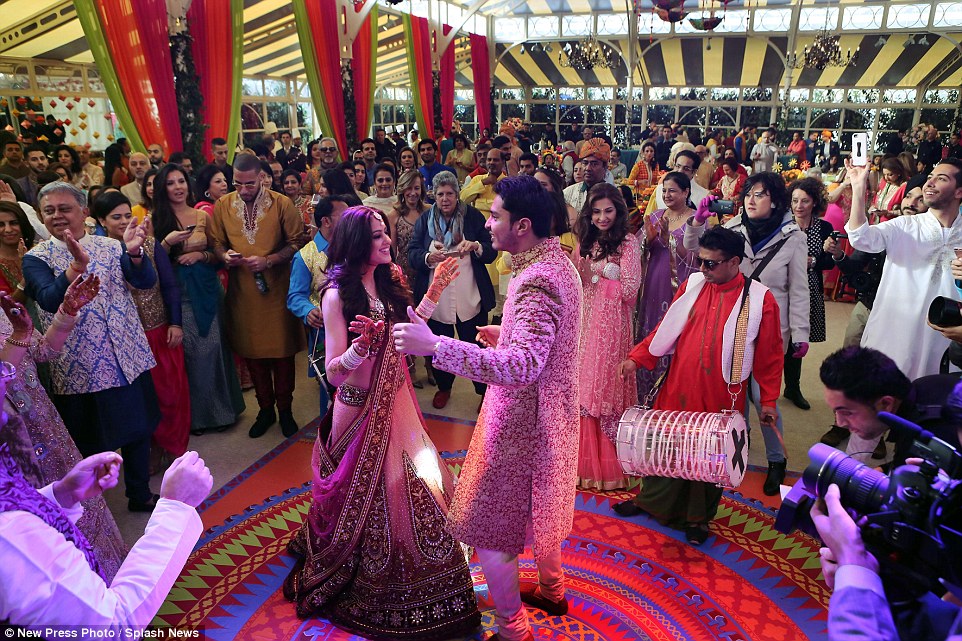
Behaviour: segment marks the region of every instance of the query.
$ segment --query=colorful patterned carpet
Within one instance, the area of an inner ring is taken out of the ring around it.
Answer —
[[[824,639],[829,593],[819,579],[818,543],[803,534],[782,535],[772,530],[773,511],[760,503],[728,492],[711,527],[712,537],[699,549],[686,544],[680,532],[664,528],[646,517],[620,518],[609,507],[629,494],[578,493],[573,531],[562,550],[571,610],[565,617],[551,617],[537,610],[528,610],[537,639],[576,641],[681,640],[690,641],[763,641]],[[292,478],[306,478],[314,432],[310,427],[286,441],[216,493],[202,506],[205,523],[211,527],[203,536],[154,624],[203,629],[204,638],[215,640],[336,640],[361,639],[339,630],[322,619],[298,620],[279,590],[294,560],[286,553],[286,543],[303,520],[310,504],[309,483],[289,488]],[[492,608],[481,567],[474,562],[472,568],[485,631],[493,626]],[[531,557],[521,557],[522,580],[534,580],[536,575]],[[428,416],[429,431],[452,429],[451,420]],[[458,472],[464,452],[444,455],[449,465]],[[276,494],[261,501],[265,491]],[[484,637],[481,630],[470,640]]]

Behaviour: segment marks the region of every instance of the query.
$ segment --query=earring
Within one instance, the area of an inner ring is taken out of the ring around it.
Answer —
[[[209,190],[204,192],[205,195],[209,200],[211,197]]]

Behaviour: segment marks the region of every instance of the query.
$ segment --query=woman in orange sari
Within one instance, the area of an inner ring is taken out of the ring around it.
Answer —
[[[393,264],[386,216],[376,209],[362,206],[347,209],[338,222],[328,252],[331,266],[322,294],[328,381],[337,387],[333,408],[319,431],[313,454],[313,501],[305,523],[290,543],[290,551],[300,557],[284,584],[284,595],[295,603],[298,616],[305,617],[318,613],[342,628],[370,639],[444,639],[468,634],[480,624],[472,580],[462,549],[445,528],[448,498],[453,495],[452,477],[425,431],[403,355],[396,352],[390,331],[394,323],[406,321],[412,297],[399,268]]]

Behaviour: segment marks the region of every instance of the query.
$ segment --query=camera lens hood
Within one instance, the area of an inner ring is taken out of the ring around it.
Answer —
[[[928,320],[933,324],[942,327],[956,327],[962,325],[962,301],[958,301],[953,299],[941,296],[937,296],[932,301],[929,307],[928,314]]]

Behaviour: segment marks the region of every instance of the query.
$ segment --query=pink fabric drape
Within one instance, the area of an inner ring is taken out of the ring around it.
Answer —
[[[470,34],[471,56],[471,64],[474,81],[474,92],[479,132],[490,126],[491,118],[490,107],[491,75],[488,45],[486,36],[475,34]]]
[[[149,79],[156,103],[159,120],[167,143],[162,143],[166,153],[182,151],[182,139],[169,44],[168,20],[165,0],[139,0],[133,5],[135,18],[144,52]],[[147,139],[147,144],[160,141],[151,141]]]
[[[223,14],[224,5],[220,0],[194,0],[187,15],[192,37],[191,49],[200,83],[201,92],[205,99],[202,112],[206,126],[203,149],[208,161],[214,160],[209,156],[212,138],[223,138],[230,141],[229,130],[238,107],[232,104],[234,58],[235,54],[233,44],[233,21]]]
[[[449,46],[440,60],[440,89],[441,111],[441,123],[443,132],[448,133],[451,129],[454,118],[455,59],[455,45],[453,41]],[[452,29],[450,25],[444,24],[442,30],[443,35],[447,36]]]

